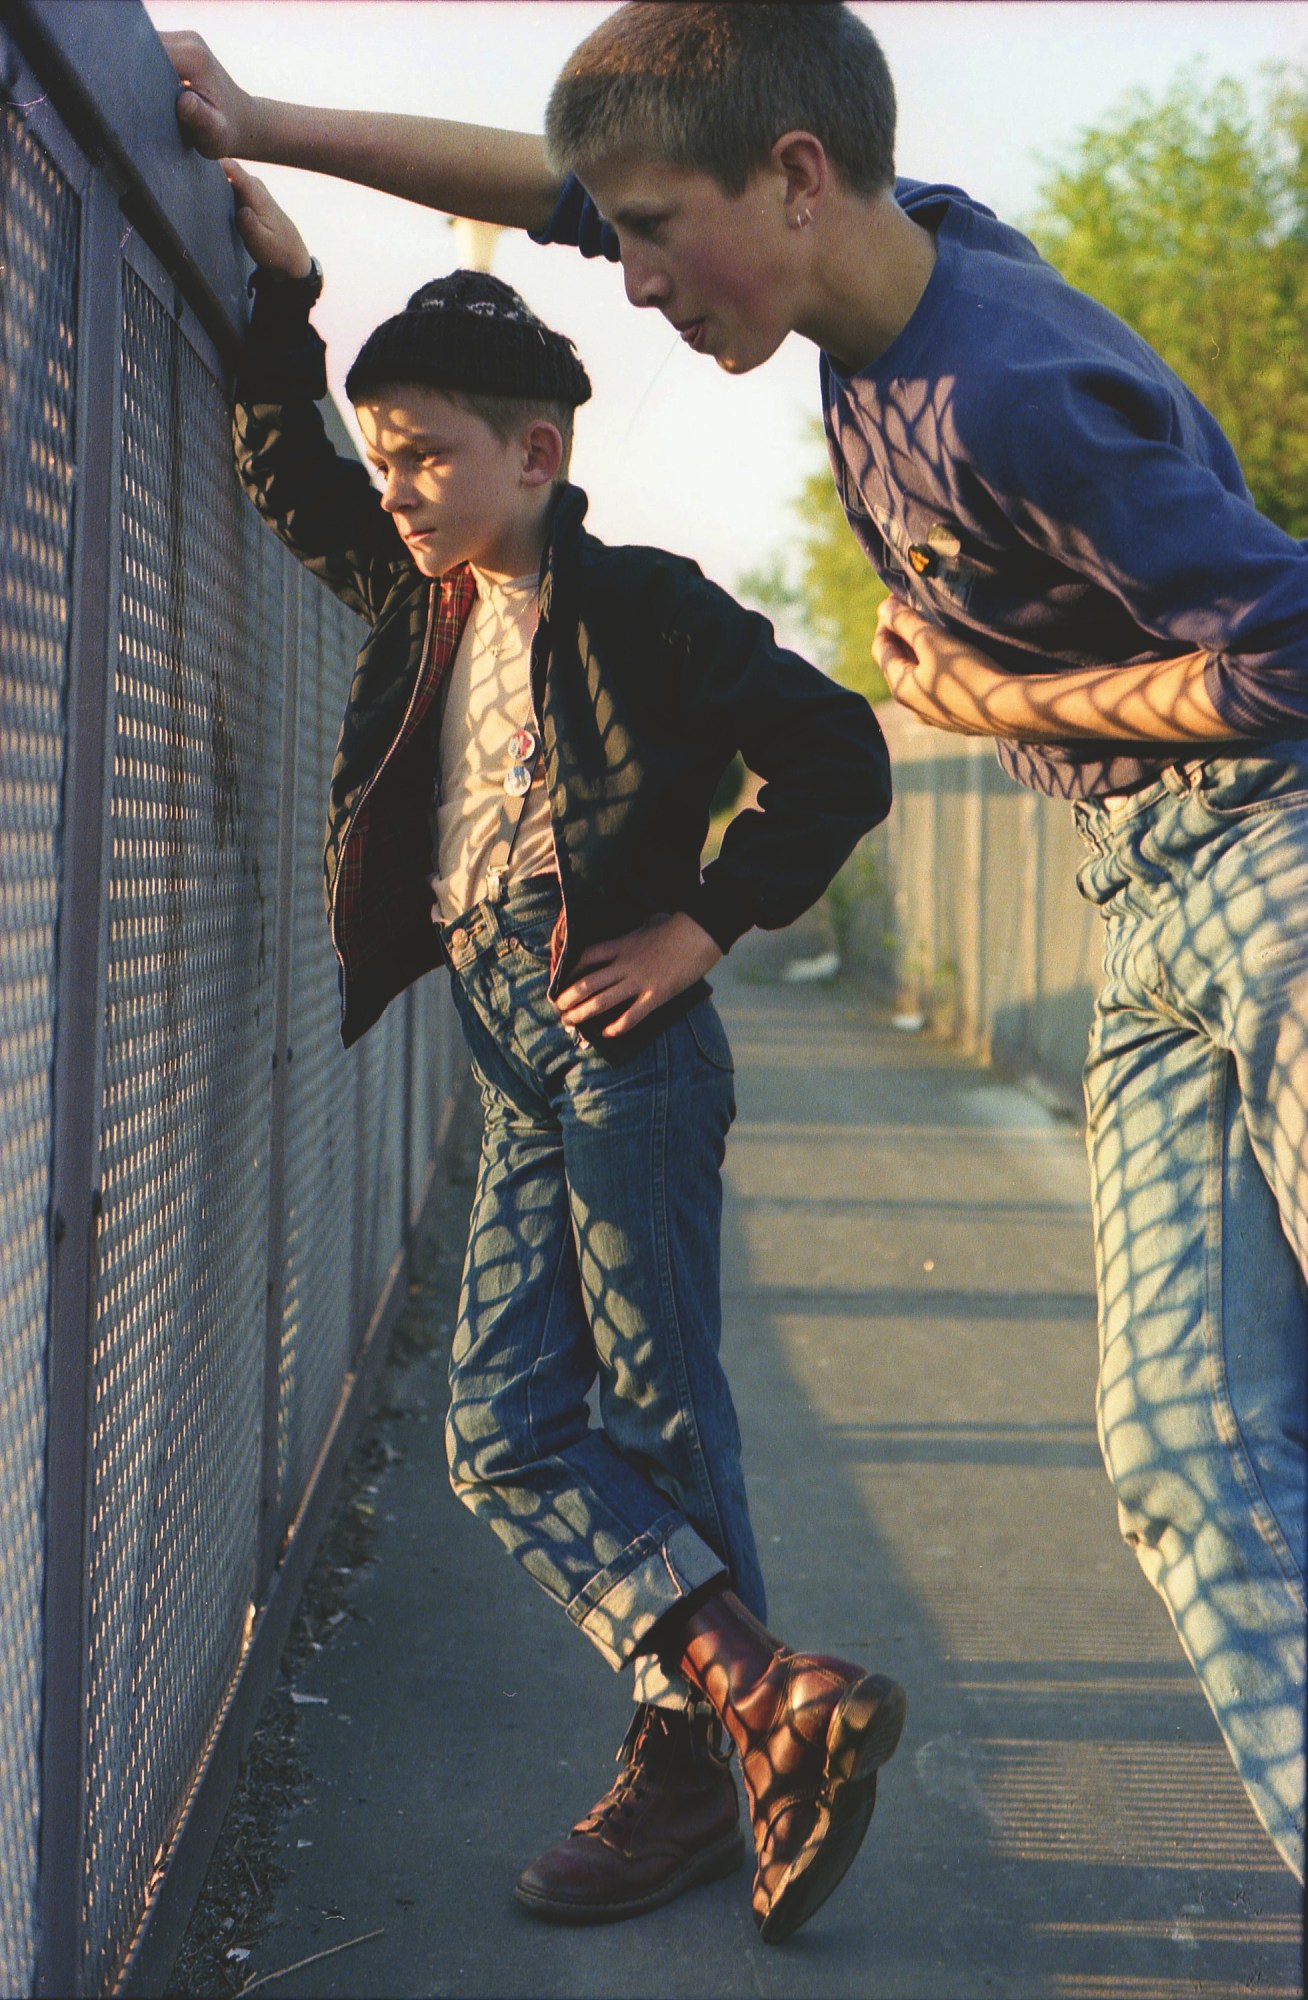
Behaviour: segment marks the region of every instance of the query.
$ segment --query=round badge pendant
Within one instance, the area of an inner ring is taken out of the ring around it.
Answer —
[[[509,754],[516,764],[526,764],[536,752],[536,741],[532,731],[524,728],[515,732],[509,742]]]
[[[504,790],[510,797],[521,797],[527,793],[531,784],[531,769],[523,763],[516,763],[511,766],[504,779]]]

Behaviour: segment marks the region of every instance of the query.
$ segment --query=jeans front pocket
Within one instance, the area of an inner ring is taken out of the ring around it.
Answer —
[[[1303,754],[1285,755],[1281,746],[1273,746],[1276,754],[1216,758],[1205,761],[1194,798],[1206,813],[1219,820],[1231,821],[1308,804],[1308,744],[1287,747]]]
[[[725,1073],[734,1075],[734,1062],[727,1035],[716,1009],[710,1000],[704,999],[687,1013],[685,1019],[698,1051],[711,1066]]]
[[[540,926],[515,924],[513,931],[507,941],[509,948],[518,952],[533,962],[548,967],[550,962],[550,943],[553,925]]]
[[[533,898],[531,902],[515,908],[511,899],[505,911],[506,945],[531,961],[548,967],[551,959],[551,943],[559,913],[559,901],[549,898]]]

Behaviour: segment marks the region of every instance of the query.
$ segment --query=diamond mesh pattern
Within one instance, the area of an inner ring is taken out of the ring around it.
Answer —
[[[281,558],[239,493],[231,467],[227,401],[174,320],[132,269],[124,270],[122,595],[116,681],[103,1122],[90,1453],[89,1778],[84,1955],[89,1990],[110,1983],[239,1661],[255,1570],[266,1279],[266,1223],[281,673]]]
[[[85,1864],[80,1914],[83,1990],[110,1989],[130,1948],[238,1670],[257,1580],[266,1297],[285,556],[240,496],[231,468],[226,392],[144,276],[150,253],[132,248],[123,272],[121,435],[122,545],[113,727],[98,1216],[92,1305],[88,1512]],[[0,1095],[0,1992],[30,1992],[37,1973],[49,1203],[72,522],[80,200],[14,112],[0,111]],[[331,1423],[356,1346],[404,1235],[404,1169],[422,1187],[449,1078],[448,1029],[435,981],[416,994],[417,1072],[405,1078],[407,1004],[393,1007],[359,1052],[340,1050],[336,971],[321,916],[321,811],[360,624],[305,576],[296,805],[286,1149],[286,1253],[279,1376],[277,1520],[290,1524]],[[411,1156],[404,1158],[405,1110],[413,1102]]]
[[[357,1145],[357,1051],[347,1054],[340,1044],[337,966],[323,914],[323,824],[331,766],[355,655],[364,635],[364,625],[305,572],[301,581],[300,652],[289,1044],[293,1053],[287,1086],[285,1267],[280,1362],[278,1438],[278,1521],[282,1530],[291,1522],[334,1413],[353,1345],[352,1253]]]
[[[51,1169],[54,978],[73,478],[78,199],[12,111],[0,119],[0,637],[5,668],[0,684],[0,1139],[5,1167],[0,1189],[0,1788],[0,1992],[30,1992],[33,1975],[41,1702],[47,1225]]]

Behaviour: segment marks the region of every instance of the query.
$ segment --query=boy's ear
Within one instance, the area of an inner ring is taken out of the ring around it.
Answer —
[[[808,210],[810,217],[830,187],[831,169],[823,144],[814,134],[800,129],[783,133],[771,148],[770,158],[775,169],[784,176],[786,187],[785,200],[788,219],[795,219]]]
[[[561,433],[552,422],[542,418],[532,422],[522,435],[523,451],[523,483],[528,486],[551,485],[556,481],[562,464],[564,447]]]

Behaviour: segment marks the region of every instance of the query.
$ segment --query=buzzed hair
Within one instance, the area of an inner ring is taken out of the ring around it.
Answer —
[[[701,4],[699,0],[630,0],[603,21],[569,57],[552,91],[546,114],[546,141],[553,167],[585,177],[586,166],[641,151],[673,165],[705,171],[730,195],[739,195],[783,132],[802,129],[818,137],[843,182],[854,192],[874,196],[893,186],[896,105],[893,84],[876,36],[844,4]]]
[[[541,417],[553,424],[560,434],[564,452],[555,484],[563,483],[568,475],[574,438],[575,412],[570,405],[558,401],[499,395],[476,391],[446,390],[450,400],[467,409],[488,427],[503,444],[510,442],[524,423]]]

